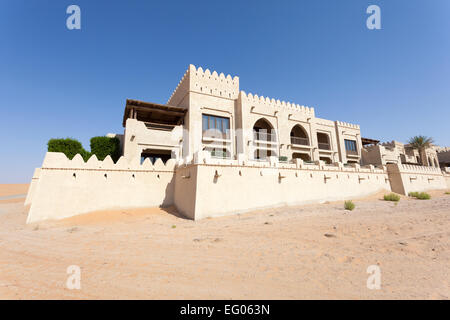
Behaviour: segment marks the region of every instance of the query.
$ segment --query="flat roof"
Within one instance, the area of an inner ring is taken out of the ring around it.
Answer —
[[[142,101],[139,100],[127,99],[123,117],[123,127],[125,127],[126,121],[130,117],[130,111],[135,110],[138,114],[145,114],[149,118],[157,122],[166,123],[175,123],[179,124],[183,122],[185,113],[187,112],[187,109],[181,107],[177,107],[168,105]]]
[[[372,144],[376,145],[381,141],[377,140],[368,138],[361,138],[361,141],[363,145],[367,145]]]

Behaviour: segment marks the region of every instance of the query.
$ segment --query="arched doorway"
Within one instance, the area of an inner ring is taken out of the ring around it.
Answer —
[[[255,140],[264,141],[276,141],[276,135],[270,122],[263,118],[262,118],[258,120],[257,120],[254,125],[253,127],[254,137]]]
[[[255,150],[253,154],[255,160],[265,160],[269,157],[273,156],[277,157],[277,140],[275,131],[270,122],[263,118],[258,119],[253,126],[254,144]]]
[[[309,139],[306,131],[301,125],[297,124],[292,129],[290,134],[291,144],[298,145],[309,145]]]

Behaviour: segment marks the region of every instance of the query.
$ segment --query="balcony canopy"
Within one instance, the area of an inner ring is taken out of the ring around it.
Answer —
[[[143,122],[159,124],[166,125],[171,125],[173,126],[183,124],[186,111],[188,110],[180,107],[178,107],[136,100],[127,99],[123,117],[123,127],[125,127],[127,118],[131,118],[136,119]]]
[[[361,138],[361,141],[363,146],[372,145],[376,145],[381,141],[377,140],[368,138]]]

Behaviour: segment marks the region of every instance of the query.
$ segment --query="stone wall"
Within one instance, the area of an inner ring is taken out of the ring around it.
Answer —
[[[195,194],[191,194],[189,200],[189,206],[186,206],[186,198],[177,195],[178,187],[176,185],[175,205],[180,213],[189,218],[196,220],[211,217],[234,214],[263,208],[319,202],[352,199],[372,194],[383,190],[387,192],[391,191],[387,174],[385,170],[372,167],[360,168],[358,164],[353,167],[347,167],[339,163],[332,165],[324,165],[322,161],[315,164],[304,164],[300,159],[296,163],[276,164],[270,167],[266,163],[259,165],[253,164],[238,165],[234,164],[226,165],[201,163],[184,166],[176,171],[176,184],[183,179],[183,185],[180,190],[195,190]]]
[[[142,165],[134,166],[130,164],[122,156],[115,165],[111,158],[107,157],[104,161],[98,161],[94,154],[85,164],[80,155],[76,155],[72,160],[67,159],[65,154],[48,152],[40,169],[37,178],[33,177],[27,200],[31,205],[28,216],[27,223],[50,219],[59,219],[98,210],[141,207],[169,206],[173,204],[174,184],[174,174],[175,160],[170,160],[164,165],[161,160],[156,161],[153,166],[147,158]]]
[[[124,208],[168,206],[175,205],[178,211],[188,218],[197,220],[203,218],[234,214],[263,208],[359,198],[381,191],[389,192],[393,191],[405,195],[412,191],[424,191],[434,189],[446,189],[450,187],[450,175],[443,174],[438,168],[391,164],[387,167],[361,166],[357,164],[349,166],[338,162],[327,166],[323,161],[308,164],[297,158],[294,162],[281,163],[276,156],[262,162],[249,160],[241,154],[236,160],[213,159],[208,152],[198,152],[191,163],[183,164],[182,160],[177,162],[171,158],[165,165],[158,159],[153,165],[147,158],[141,166],[127,162],[123,156],[115,165],[109,156],[103,161],[98,161],[94,155],[85,163],[79,154],[69,161],[64,154],[48,152],[41,168],[36,169],[25,204],[31,204],[27,223],[50,219],[60,219],[93,211]]]
[[[411,192],[418,192],[439,189],[447,189],[447,184],[444,176],[439,168],[412,165],[398,164],[387,164],[387,168],[391,186],[393,191],[400,194],[407,195]]]

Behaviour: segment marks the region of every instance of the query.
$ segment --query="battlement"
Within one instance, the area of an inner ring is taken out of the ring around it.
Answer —
[[[229,99],[236,99],[239,93],[239,77],[235,76],[227,75],[213,71],[211,72],[209,69],[203,70],[202,66],[197,68],[191,64],[185,73],[166,104],[173,105],[178,105],[181,101],[186,93],[190,91],[216,96]]]
[[[161,159],[157,159],[153,165],[148,158],[141,164],[136,166],[129,163],[125,157],[121,156],[115,164],[111,157],[107,156],[103,161],[97,159],[96,155],[92,155],[87,162],[84,161],[80,154],[75,155],[72,160],[68,159],[64,153],[54,152],[47,152],[42,165],[42,169],[64,169],[81,170],[126,171],[157,171],[161,172],[174,171],[176,163],[176,160],[170,159],[164,164]]]
[[[412,173],[431,174],[435,174],[442,175],[440,168],[424,166],[415,165],[403,164],[398,164],[399,170],[401,172],[408,173]]]
[[[381,145],[391,147],[395,147],[397,146],[404,147],[404,144],[398,141],[393,140],[391,141],[381,143]]]
[[[274,108],[279,109],[283,108],[284,109],[302,113],[308,116],[313,117],[315,116],[314,108],[293,103],[277,100],[262,96],[254,95],[251,93],[246,94],[244,91],[240,91],[241,98],[249,103],[254,104],[269,106]]]
[[[352,124],[340,121],[336,121],[336,124],[341,127],[344,127],[354,129],[358,129],[359,131],[360,127],[360,126],[356,124]]]
[[[450,151],[450,147],[435,147],[436,152],[439,153],[449,152]]]

